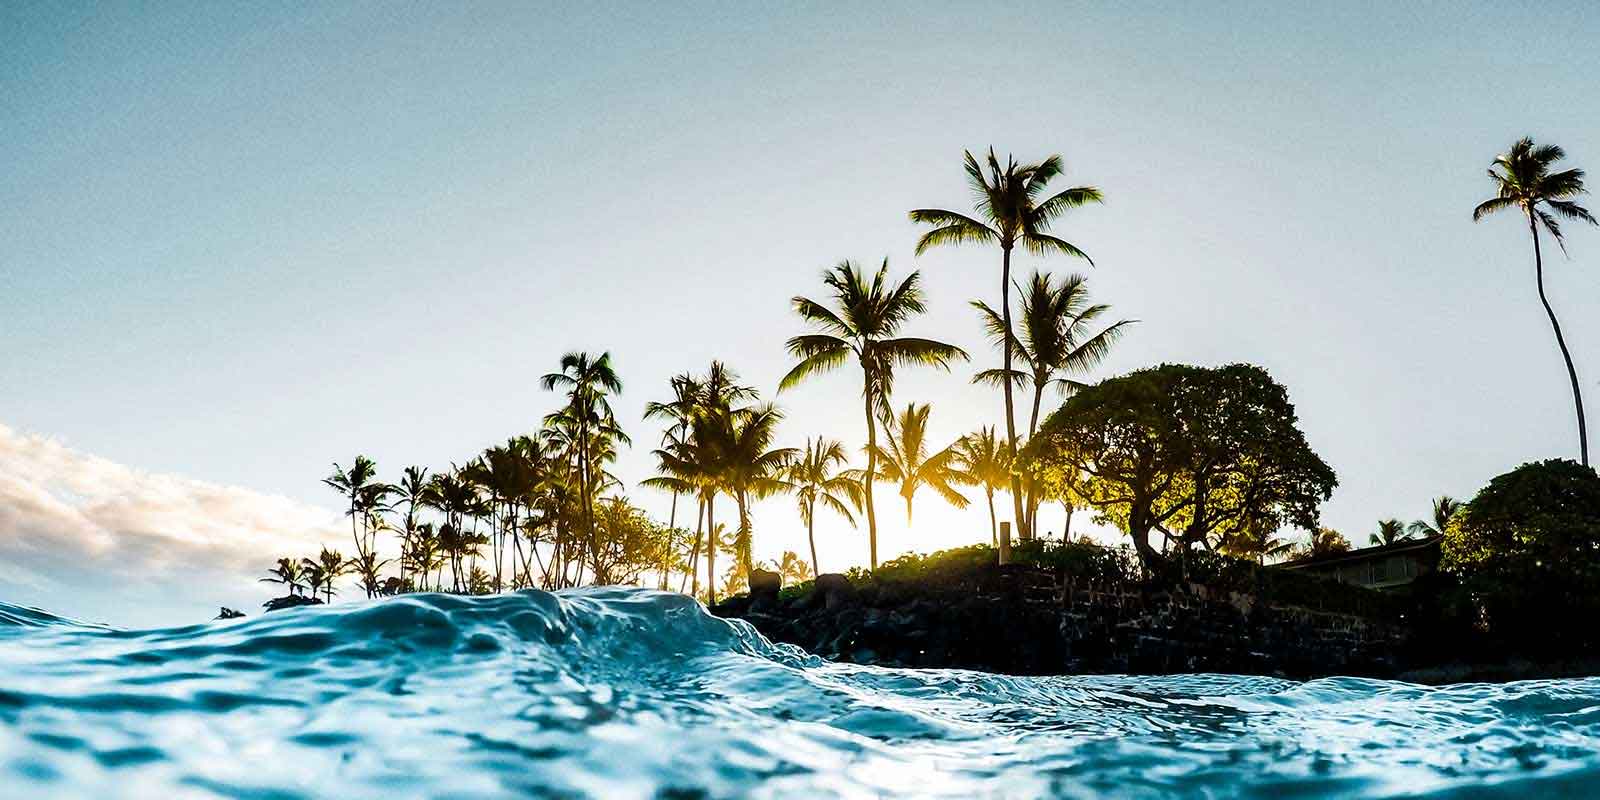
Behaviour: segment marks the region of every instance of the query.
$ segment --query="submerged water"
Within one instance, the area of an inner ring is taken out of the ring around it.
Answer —
[[[152,631],[110,630],[0,603],[0,797],[246,797],[250,798],[531,797],[660,798],[731,797],[1600,797],[1600,679],[1441,687],[1341,678],[1302,682],[1240,676],[1018,678],[955,670],[906,670],[832,664],[765,640],[745,623],[717,620],[685,597],[642,590],[600,589],[476,598],[422,595],[281,612],[247,619]]]

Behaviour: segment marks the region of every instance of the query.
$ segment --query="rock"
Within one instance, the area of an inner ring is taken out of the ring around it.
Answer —
[[[213,619],[220,620],[242,618],[246,614],[228,607],[221,607],[219,614]]]
[[[832,611],[848,600],[854,593],[854,588],[846,576],[838,573],[825,573],[817,577],[814,582],[813,595],[821,598],[821,607]]]
[[[324,602],[318,598],[301,595],[287,595],[282,597],[274,598],[263,604],[263,608],[268,612],[284,609],[310,605],[320,605]]]
[[[750,593],[752,597],[756,597],[769,594],[776,596],[782,588],[782,577],[779,573],[757,568],[752,570],[749,579]]]

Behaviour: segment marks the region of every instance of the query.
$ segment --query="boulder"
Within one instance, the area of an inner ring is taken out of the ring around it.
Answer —
[[[771,595],[775,597],[779,592],[782,586],[782,577],[779,573],[757,568],[752,570],[749,579],[750,594],[753,598],[765,595]]]
[[[821,607],[831,610],[836,608],[847,600],[854,592],[854,588],[846,576],[838,573],[825,573],[817,577],[814,582],[813,595],[821,599]]]
[[[263,608],[268,612],[284,609],[310,605],[320,605],[324,602],[318,598],[301,595],[287,595],[282,597],[274,598],[263,604]]]
[[[213,619],[218,620],[223,620],[241,618],[246,615],[241,612],[228,607],[220,607],[220,613]]]

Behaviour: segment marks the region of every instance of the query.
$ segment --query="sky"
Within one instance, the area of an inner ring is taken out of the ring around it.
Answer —
[[[567,350],[611,351],[625,385],[616,410],[636,443],[616,464],[630,498],[665,519],[670,499],[643,487],[658,426],[639,419],[645,402],[667,398],[667,378],[722,358],[770,397],[790,364],[782,342],[802,329],[788,298],[821,293],[820,272],[843,259],[922,272],[930,309],[907,332],[952,341],[974,354],[974,365],[903,373],[895,401],[931,402],[933,435],[944,440],[1002,419],[996,393],[967,383],[973,369],[998,362],[967,302],[998,296],[998,254],[978,248],[915,255],[911,207],[969,207],[960,153],[991,146],[1029,160],[1060,152],[1069,182],[1101,186],[1106,205],[1075,212],[1057,228],[1096,262],[1019,259],[1018,271],[1087,272],[1092,296],[1137,323],[1093,379],[1164,362],[1262,364],[1288,389],[1310,443],[1340,476],[1323,521],[1361,542],[1382,517],[1422,518],[1437,494],[1469,497],[1491,477],[1530,459],[1577,456],[1571,395],[1534,287],[1527,233],[1512,216],[1473,224],[1469,211],[1492,191],[1483,169],[1520,135],[1562,144],[1576,166],[1600,165],[1600,8],[1554,1],[1527,15],[1489,4],[1075,4],[598,4],[19,4],[0,5],[0,538],[0,599],[121,625],[187,624],[228,605],[253,610],[273,589],[255,581],[276,558],[343,541],[337,499],[319,478],[363,452],[391,479],[407,464],[445,466],[534,427],[560,400],[537,384]],[[1600,234],[1568,225],[1569,258],[1549,247],[1546,280],[1587,393],[1600,400]],[[882,555],[959,545],[989,537],[982,503],[958,512],[928,493],[908,527],[891,490],[880,490]],[[816,434],[860,443],[859,377],[844,371],[781,394],[786,445]],[[791,501],[774,499],[755,509],[758,558],[805,547]],[[817,526],[824,571],[865,562],[865,533],[824,517]],[[1044,510],[1041,526],[1059,531],[1059,511]]]

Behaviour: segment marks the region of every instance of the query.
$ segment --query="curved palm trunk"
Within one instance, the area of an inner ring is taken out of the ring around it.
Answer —
[[[698,563],[704,531],[705,499],[703,494],[697,499],[696,533],[684,579],[680,584],[680,594],[684,589],[686,585],[690,586],[690,596],[695,597],[698,593]]]
[[[1581,463],[1587,467],[1589,463],[1586,430],[1586,423],[1579,382],[1575,368],[1555,314],[1547,299],[1543,283],[1542,270],[1542,261],[1538,231],[1535,219],[1530,210],[1528,216],[1530,228],[1533,238],[1536,262],[1536,279],[1539,297],[1550,322],[1567,370],[1575,404],[1580,444]]]
[[[808,532],[808,541],[813,568],[813,577],[821,574],[820,571],[814,537],[815,499],[813,498],[809,504],[807,516]]]
[[[876,459],[876,431],[873,415],[873,407],[871,386],[872,376],[869,371],[865,375],[867,386],[864,392],[867,430],[867,469],[862,478],[864,498],[869,530],[869,562],[871,570],[875,571],[877,567],[877,538],[876,521],[872,490],[875,475]]]
[[[1018,526],[1020,539],[1026,541],[1032,538],[1023,507],[1023,496],[1020,478],[1015,471],[1016,433],[1012,383],[1010,379],[1013,361],[1013,344],[1010,334],[1012,330],[1012,320],[1009,298],[1011,258],[1011,246],[1006,244],[1003,248],[1002,286],[1002,305],[1003,325],[1007,335],[1003,337],[1003,388],[1007,434],[1007,454],[1013,466],[1010,482],[1014,514]]]

